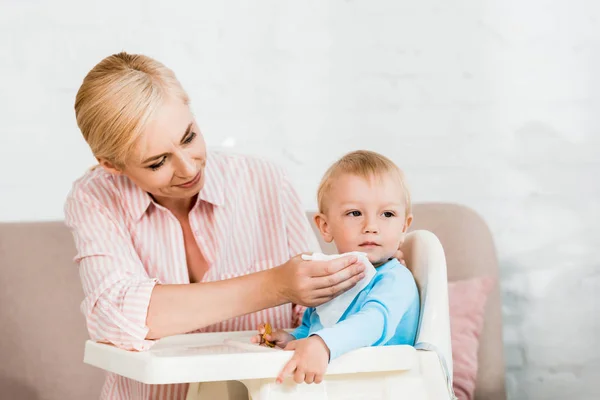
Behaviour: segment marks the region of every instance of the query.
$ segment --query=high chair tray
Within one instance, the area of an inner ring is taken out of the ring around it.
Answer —
[[[275,378],[293,354],[292,352],[263,347],[250,343],[250,338],[255,332],[206,333],[179,335],[160,339],[149,351],[139,352],[122,350],[111,345],[87,341],[85,348],[84,363],[148,384],[159,384],[258,379]],[[335,375],[353,373],[396,371],[410,370],[417,365],[416,350],[410,346],[386,346],[360,349],[344,355],[332,361],[327,370],[327,375]]]

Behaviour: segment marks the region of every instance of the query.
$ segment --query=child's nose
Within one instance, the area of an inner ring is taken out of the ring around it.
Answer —
[[[363,231],[364,229],[364,233],[378,233],[378,228],[376,222],[372,220],[368,220],[365,225]]]

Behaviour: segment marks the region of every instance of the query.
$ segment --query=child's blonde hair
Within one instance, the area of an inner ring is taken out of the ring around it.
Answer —
[[[78,126],[96,158],[107,160],[119,167],[124,167],[138,139],[149,121],[154,115],[159,107],[170,97],[179,99],[188,105],[189,97],[171,70],[156,60],[143,55],[133,55],[122,52],[107,57],[97,64],[86,76],[76,96],[75,107],[76,118]]]
[[[398,184],[401,185],[404,194],[405,206],[405,211],[407,216],[411,214],[411,197],[402,170],[388,158],[376,152],[364,150],[349,152],[331,166],[324,175],[320,183],[317,193],[317,200],[320,213],[326,212],[326,197],[331,187],[334,180],[344,174],[349,174],[368,179],[375,177],[379,177],[388,174],[397,179]]]

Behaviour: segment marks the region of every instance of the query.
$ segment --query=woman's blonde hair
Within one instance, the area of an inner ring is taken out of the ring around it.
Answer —
[[[401,186],[404,196],[406,216],[411,214],[411,197],[402,170],[388,158],[376,152],[364,150],[361,150],[348,153],[336,162],[327,170],[322,179],[318,188],[317,195],[317,200],[320,213],[326,212],[326,198],[335,179],[345,174],[351,174],[362,178],[369,179],[373,177],[380,177],[386,174],[390,174],[397,182]]]
[[[76,97],[75,110],[77,123],[86,141],[97,159],[104,159],[119,167],[124,167],[137,141],[147,124],[167,98],[177,98],[189,105],[189,98],[172,71],[161,63],[147,56],[129,54],[123,52],[107,57],[98,63],[85,77]]]

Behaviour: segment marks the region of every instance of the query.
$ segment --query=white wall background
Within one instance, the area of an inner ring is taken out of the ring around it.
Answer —
[[[234,151],[267,156],[286,166],[308,209],[314,207],[315,185],[328,164],[345,152],[357,148],[374,149],[394,158],[408,174],[416,201],[449,201],[469,205],[485,217],[496,238],[502,271],[509,399],[596,399],[600,397],[600,259],[600,206],[600,93],[600,3],[592,0],[495,0],[269,1],[187,2],[146,0],[89,2],[72,1],[0,1],[0,221],[62,219],[62,204],[73,180],[95,163],[75,124],[73,106],[75,93],[86,72],[104,56],[123,50],[146,53],[174,69],[192,97],[194,110],[210,146],[232,145]]]

